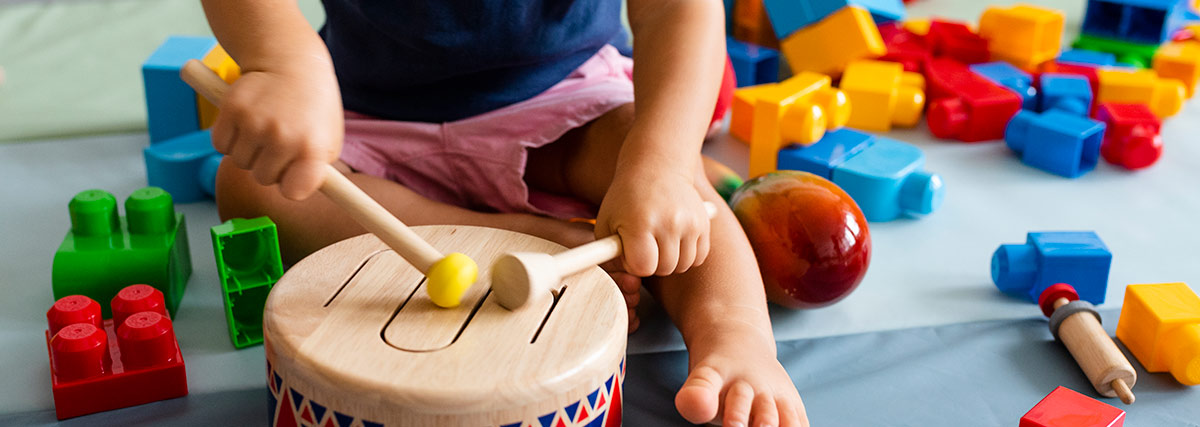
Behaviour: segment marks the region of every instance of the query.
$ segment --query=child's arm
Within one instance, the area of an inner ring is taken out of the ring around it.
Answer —
[[[280,190],[285,197],[296,200],[307,198],[319,188],[324,176],[323,166],[336,160],[340,153],[343,134],[342,104],[330,56],[323,42],[300,12],[294,0],[201,0],[211,27],[221,44],[242,69],[242,77],[235,82],[220,106],[221,111],[213,127],[213,144],[217,150],[229,156],[237,166],[253,171],[256,180],[263,185],[280,184]]]
[[[700,147],[710,123],[725,63],[723,6],[718,0],[628,0],[628,15],[634,42],[635,119],[619,155],[613,180],[602,204],[597,223],[597,237],[620,232],[625,250],[624,263],[628,273],[640,276],[677,274],[703,262],[709,250],[709,223],[693,181],[700,163]]]

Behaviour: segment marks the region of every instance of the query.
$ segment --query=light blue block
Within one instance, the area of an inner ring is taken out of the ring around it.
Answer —
[[[809,26],[821,20],[842,8],[851,5],[865,9],[870,12],[875,21],[881,23],[903,19],[906,13],[905,7],[902,0],[762,0],[778,39],[782,40],[796,31]]]
[[[1117,63],[1115,54],[1084,49],[1071,49],[1061,53],[1056,62],[1094,66],[1115,66]]]
[[[737,87],[743,87],[769,83],[778,82],[779,60],[779,52],[776,50],[739,41],[731,37],[727,37],[727,49],[737,81]]]
[[[994,284],[1003,292],[1036,303],[1047,288],[1058,283],[1067,283],[1075,289],[1081,299],[1096,304],[1102,304],[1105,300],[1112,255],[1101,239],[1092,231],[1074,232],[1032,232],[1027,234],[1027,242],[1023,244],[1003,244],[993,253],[991,271]]]
[[[1091,36],[1103,37],[1144,44],[1160,44],[1170,40],[1173,34],[1187,22],[1188,2],[1183,0],[1089,0],[1082,27],[1082,33]]]
[[[199,118],[194,91],[181,79],[179,73],[184,63],[191,59],[203,59],[216,44],[215,37],[197,37],[171,36],[142,64],[142,71],[147,111],[147,122],[151,143],[155,144],[181,135],[199,130]]]
[[[874,143],[833,170],[832,181],[848,193],[858,204],[866,219],[873,222],[887,221],[906,216],[917,216],[931,213],[940,206],[944,197],[944,187],[940,176],[923,171],[924,156],[920,149],[912,145],[887,138],[876,137]]]
[[[1037,89],[1033,87],[1033,80],[1032,75],[1006,62],[994,62],[970,65],[970,69],[977,74],[989,80],[1014,92],[1022,98],[1022,108],[1028,110],[1035,110],[1037,106]]]
[[[832,180],[833,169],[841,165],[848,159],[860,153],[874,142],[875,136],[847,128],[840,129],[826,132],[822,139],[811,145],[807,146],[795,144],[780,150],[778,154],[777,169],[804,171]]]
[[[1040,77],[1041,95],[1039,111],[1045,111],[1054,109],[1082,116],[1087,116],[1091,109],[1093,97],[1092,88],[1089,80],[1083,76],[1070,74],[1046,73]]]
[[[162,188],[169,192],[176,203],[189,203],[204,200],[214,194],[215,180],[215,169],[211,164],[216,158],[218,163],[221,156],[212,146],[210,130],[203,130],[184,135],[146,147],[143,151],[149,185]]]
[[[1105,124],[1088,118],[1055,109],[1040,114],[1026,111],[1021,111],[1010,121],[1005,134],[1005,142],[1027,165],[1068,178],[1078,177],[1094,169],[1100,156],[1100,149],[1105,129]]]

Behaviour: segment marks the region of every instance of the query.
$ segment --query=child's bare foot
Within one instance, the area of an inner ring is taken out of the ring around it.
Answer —
[[[776,358],[773,342],[763,343],[760,335],[752,332],[748,334],[723,332],[716,332],[703,341],[693,341],[689,348],[689,377],[676,395],[675,403],[678,411],[687,420],[694,423],[720,422],[726,427],[788,427],[809,425],[801,398],[787,373]]]

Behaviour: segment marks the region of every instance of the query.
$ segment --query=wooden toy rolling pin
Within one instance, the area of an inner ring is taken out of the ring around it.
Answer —
[[[1095,389],[1102,395],[1108,397],[1118,397],[1126,404],[1131,404],[1136,399],[1131,389],[1136,383],[1136,373],[1130,363],[1101,326],[1099,315],[1092,304],[1086,301],[1080,300],[1074,288],[1064,282],[1048,287],[1040,296],[1038,302],[1044,313],[1050,317],[1049,327],[1053,335],[1063,342],[1084,372]]]
[[[567,276],[619,257],[622,252],[621,236],[614,234],[607,237],[552,255],[545,253],[523,252],[510,253],[502,256],[493,264],[491,275],[493,295],[501,306],[514,310],[535,299],[550,298],[557,294],[556,286]],[[704,202],[704,206],[710,219],[716,215],[716,207],[710,202]]]
[[[435,248],[416,234],[406,225],[380,205],[331,165],[326,165],[326,178],[319,189],[322,193],[346,211],[351,217],[368,231],[377,236],[399,255],[424,274],[428,280],[427,292],[436,305],[443,307],[453,307],[458,305],[461,297],[477,279],[478,267],[472,259],[460,253],[453,253],[444,256]],[[193,59],[187,62],[181,70],[182,79],[216,106],[220,104],[229,85],[201,62]]]

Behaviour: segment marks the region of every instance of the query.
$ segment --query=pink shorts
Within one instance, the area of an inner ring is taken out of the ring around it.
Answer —
[[[619,106],[633,102],[632,60],[623,56],[612,46],[606,46],[563,80],[541,94],[519,103],[473,117],[443,124],[384,120],[347,111],[345,124],[346,134],[341,160],[357,171],[397,182],[433,200],[481,211],[532,213],[562,218],[593,217],[596,207],[579,200],[530,189],[524,180],[528,151],[557,140],[568,131],[583,125]]]

